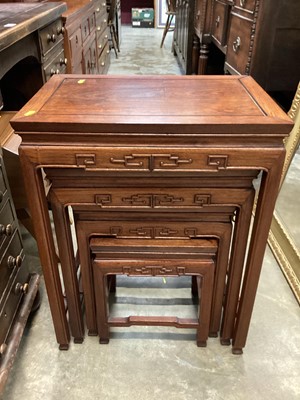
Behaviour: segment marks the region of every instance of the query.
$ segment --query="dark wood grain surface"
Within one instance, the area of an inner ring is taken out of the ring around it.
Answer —
[[[285,135],[291,131],[291,122],[284,112],[274,103],[251,77],[227,76],[215,76],[209,77],[194,76],[187,77],[177,76],[117,77],[67,76],[62,75],[53,77],[42,89],[18,114],[12,121],[12,126],[16,129],[28,130],[57,131],[63,126],[64,132],[82,132],[83,123],[86,132],[121,132],[134,132],[143,124],[143,132],[154,132],[157,136],[161,133],[200,134],[206,133],[251,134],[272,134]]]
[[[60,16],[66,9],[66,4],[62,2],[51,2],[47,3],[17,3],[11,4],[8,3],[0,4],[0,51],[1,51],[15,43],[32,32],[49,23]]]

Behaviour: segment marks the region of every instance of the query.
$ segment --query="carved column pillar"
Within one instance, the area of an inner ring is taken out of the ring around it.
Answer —
[[[206,74],[208,58],[209,50],[209,45],[207,44],[201,44],[200,49],[199,58],[198,69],[198,73],[199,75],[203,75]]]

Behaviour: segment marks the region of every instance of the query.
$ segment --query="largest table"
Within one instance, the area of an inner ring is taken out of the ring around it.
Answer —
[[[240,353],[245,345],[271,220],[276,199],[285,152],[283,141],[292,128],[292,123],[284,113],[251,77],[225,76],[75,76],[60,75],[52,78],[11,121],[13,128],[22,138],[20,156],[49,299],[57,340],[63,350],[69,347],[70,332],[79,343],[83,338],[84,330],[78,284],[66,219],[56,220],[61,232],[65,229],[67,247],[59,256],[64,267],[63,276],[68,303],[70,326],[66,315],[61,282],[42,175],[43,171],[59,170],[62,175],[78,178],[78,182],[87,182],[95,176],[112,177],[123,181],[122,188],[129,177],[141,180],[175,178],[197,181],[197,177],[209,176],[232,177],[238,173],[247,175],[251,171],[262,171],[253,225],[249,235],[249,246],[245,262],[239,300],[233,313],[232,349],[234,353]]]

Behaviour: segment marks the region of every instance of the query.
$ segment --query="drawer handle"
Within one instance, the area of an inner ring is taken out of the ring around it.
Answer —
[[[5,226],[2,224],[0,224],[0,238],[2,235],[6,235],[7,237],[11,236],[12,232],[13,232],[13,228],[11,224],[9,224]]]
[[[60,58],[60,64],[61,66],[64,65],[66,66],[68,61],[67,58]]]
[[[216,27],[220,27],[219,26],[221,20],[221,18],[219,15],[216,19],[215,23]]]
[[[101,30],[101,26],[98,26],[97,29],[99,32]]]
[[[241,45],[241,37],[240,39],[239,35],[233,43],[233,50],[234,52],[238,52],[239,49]]]
[[[106,3],[102,3],[102,6],[105,7],[106,7]]]
[[[53,76],[54,75],[58,75],[60,73],[59,69],[53,70],[55,69],[51,69],[50,71],[50,75]]]
[[[22,284],[21,283],[17,283],[15,286],[14,290],[14,294],[17,295],[22,294],[20,293],[27,294],[28,292],[29,287],[28,283]]]
[[[2,202],[4,195],[4,194],[1,190],[0,192],[0,204]]]
[[[52,42],[55,43],[56,41],[56,35],[54,34],[51,35],[49,34],[48,33],[47,38],[48,42]]]
[[[57,29],[57,33],[58,35],[62,34],[62,36],[65,32],[65,28],[63,27],[58,27]]]
[[[245,6],[246,0],[240,0],[240,6],[243,7]]]
[[[9,256],[7,260],[7,267],[11,269],[15,267],[15,266],[19,268],[20,267],[21,267],[23,260],[21,256],[19,254],[17,257]]]
[[[100,12],[100,8],[97,8],[96,11],[98,14]]]
[[[100,49],[102,49],[102,44],[99,44],[98,47]]]
[[[105,62],[101,62],[101,66],[105,66]]]
[[[6,343],[2,343],[0,347],[0,356],[3,356],[7,349],[7,345]]]

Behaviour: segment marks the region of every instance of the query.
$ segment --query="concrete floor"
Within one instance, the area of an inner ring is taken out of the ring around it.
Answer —
[[[96,337],[86,337],[82,345],[71,343],[69,351],[59,351],[56,343],[43,280],[41,284],[41,307],[31,318],[26,329],[14,366],[4,393],[3,400],[23,399],[28,400],[87,400],[94,399],[117,400],[129,399],[158,400],[292,400],[300,399],[300,308],[269,249],[267,249],[246,348],[241,356],[231,355],[230,347],[220,346],[218,338],[209,338],[207,348],[196,348],[195,331],[148,327],[113,328],[109,345],[99,345]],[[110,73],[162,74],[166,73],[181,74],[171,51],[171,33],[167,38],[163,49],[159,48],[162,31],[151,29],[133,29],[124,26],[119,60],[115,60],[113,52]],[[148,314],[164,312],[172,315],[172,309],[180,307],[185,316],[194,313],[196,308],[190,298],[189,283],[186,279],[177,284],[173,279],[157,279],[148,283],[141,281],[142,289],[136,289],[136,280],[131,278],[118,280],[114,313],[131,312],[146,306]],[[39,270],[39,259],[34,240],[24,231],[24,242],[31,270]],[[139,50],[133,50],[137,42]]]

